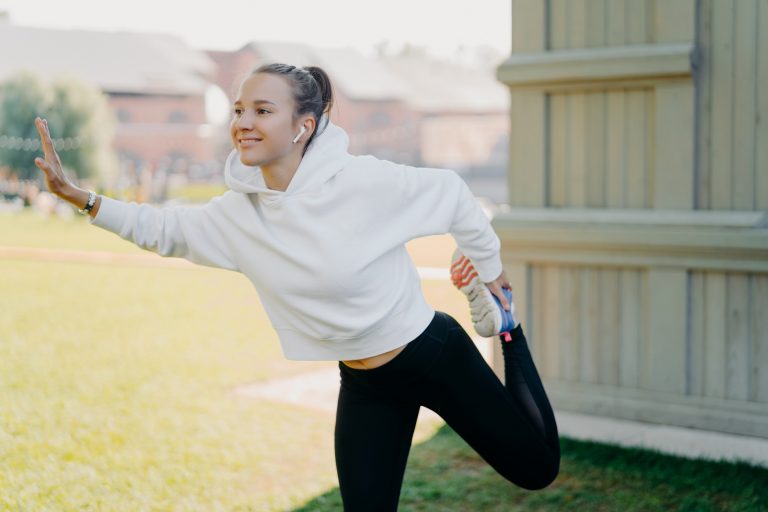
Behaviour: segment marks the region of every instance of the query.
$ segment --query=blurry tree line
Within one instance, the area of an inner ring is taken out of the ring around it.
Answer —
[[[21,180],[36,179],[42,182],[42,172],[34,164],[34,158],[43,154],[34,120],[38,116],[47,119],[49,128],[66,174],[76,182],[80,180],[104,179],[116,174],[118,166],[117,159],[111,146],[117,122],[104,93],[75,78],[59,78],[51,82],[44,81],[35,73],[23,72],[0,83],[0,168],[4,167]]]

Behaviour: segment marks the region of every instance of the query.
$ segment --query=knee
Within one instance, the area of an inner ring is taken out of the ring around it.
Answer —
[[[543,465],[536,471],[531,471],[525,474],[522,478],[518,478],[512,482],[524,489],[533,491],[537,490],[541,490],[547,487],[555,481],[559,473],[560,461],[559,457],[548,464]]]

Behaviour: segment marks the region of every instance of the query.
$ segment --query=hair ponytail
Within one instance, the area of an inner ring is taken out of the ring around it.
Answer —
[[[309,66],[302,68],[281,63],[272,63],[260,66],[253,71],[252,75],[259,73],[269,73],[281,76],[287,79],[292,86],[293,97],[296,105],[293,115],[294,122],[301,115],[309,113],[313,114],[316,122],[316,127],[304,146],[302,154],[306,153],[307,149],[318,133],[319,129],[324,128],[326,124],[320,125],[323,115],[329,116],[334,101],[331,80],[324,70],[316,66]]]
[[[315,80],[319,87],[323,107],[322,109],[322,113],[329,114],[333,104],[333,90],[330,79],[326,72],[319,67],[313,66],[309,66],[304,68]]]

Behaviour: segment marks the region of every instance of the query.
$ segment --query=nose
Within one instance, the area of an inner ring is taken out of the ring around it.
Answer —
[[[239,130],[247,131],[253,129],[253,119],[246,110],[240,116],[236,118],[234,123],[235,127]]]

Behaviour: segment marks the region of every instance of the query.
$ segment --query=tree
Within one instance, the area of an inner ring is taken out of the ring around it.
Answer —
[[[0,84],[0,166],[6,165],[22,179],[40,178],[40,172],[33,163],[35,156],[41,153],[38,136],[34,124],[35,116],[46,117],[63,165],[68,174],[78,179],[106,178],[117,171],[117,160],[111,146],[116,124],[116,120],[104,96],[101,92],[74,78],[60,78],[48,85],[33,73],[24,72]]]

